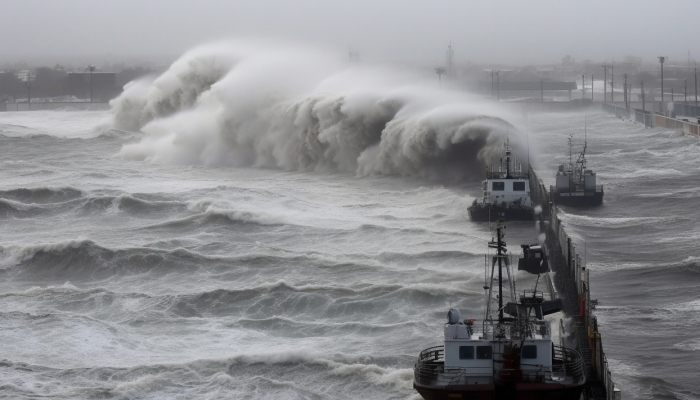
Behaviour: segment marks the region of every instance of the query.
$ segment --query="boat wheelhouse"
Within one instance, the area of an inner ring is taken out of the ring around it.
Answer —
[[[490,242],[488,247],[497,249],[497,253],[492,259],[484,286],[486,294],[485,316],[479,325],[474,317],[462,320],[461,312],[454,308],[449,310],[444,328],[444,345],[429,348],[422,351],[414,367],[414,387],[424,399],[566,399],[579,400],[585,381],[584,363],[579,353],[564,346],[560,334],[560,345],[554,345],[550,323],[543,317],[561,310],[561,301],[551,290],[545,296],[545,291],[538,289],[538,284],[549,279],[545,250],[539,245],[523,245],[523,256],[519,261],[517,269],[536,274],[537,278],[534,288],[516,295],[514,273],[511,269],[501,226],[497,230],[497,239]]]
[[[474,200],[473,204],[468,209],[470,217],[473,221],[519,220],[533,220],[533,205],[530,197],[529,174],[522,172],[522,167],[511,153],[508,138],[504,142],[503,155],[497,168],[487,168],[486,180],[482,181],[482,198]]]
[[[573,135],[568,137],[569,145],[569,163],[560,165],[556,174],[556,180],[555,185],[550,187],[553,202],[562,205],[584,207],[591,207],[601,205],[603,200],[604,192],[602,185],[597,185],[596,178],[596,173],[587,168],[587,161],[585,157],[585,153],[587,148],[587,141],[584,139],[584,145],[575,162],[573,160]]]

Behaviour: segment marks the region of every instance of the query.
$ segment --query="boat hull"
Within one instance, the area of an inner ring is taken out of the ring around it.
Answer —
[[[602,205],[604,193],[602,191],[590,192],[564,192],[552,191],[552,200],[555,204],[577,207],[594,207]]]
[[[573,384],[569,385],[553,383],[517,383],[502,385],[456,385],[447,387],[437,387],[422,385],[418,383],[414,383],[414,388],[424,399],[429,400],[465,399],[476,400],[579,400],[583,389],[583,384]]]
[[[532,221],[534,218],[534,213],[532,208],[522,207],[507,207],[499,206],[474,204],[468,208],[468,210],[471,220],[477,222],[487,222],[499,220],[502,221]]]

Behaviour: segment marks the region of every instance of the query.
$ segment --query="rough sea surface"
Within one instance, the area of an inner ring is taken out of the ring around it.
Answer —
[[[70,111],[0,113],[0,344],[0,398],[179,399],[413,399],[412,366],[420,350],[441,343],[446,309],[457,305],[465,317],[481,317],[484,251],[491,236],[488,225],[469,222],[466,209],[480,189],[477,179],[442,184],[424,176],[374,175],[321,171],[291,172],[280,168],[162,162],[124,157],[123,149],[143,142],[143,134],[96,127],[109,117],[108,111]],[[669,130],[649,129],[594,111],[587,116],[588,160],[606,191],[604,206],[589,210],[563,209],[562,217],[587,260],[605,351],[624,399],[699,399],[696,380],[700,373],[700,251],[696,248],[700,235],[699,201],[700,139]],[[583,139],[584,114],[544,114],[528,116],[529,141],[539,175],[551,184],[558,164],[568,160],[567,136]],[[537,240],[535,223],[509,223],[507,242],[516,253],[518,244]]]

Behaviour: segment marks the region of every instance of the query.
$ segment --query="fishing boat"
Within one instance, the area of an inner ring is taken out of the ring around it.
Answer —
[[[543,317],[561,310],[561,301],[554,292],[548,273],[549,269],[545,249],[538,245],[522,245],[523,254],[518,263],[518,269],[538,276],[533,288],[517,295],[514,277],[504,239],[504,226],[497,226],[497,238],[489,243],[489,247],[497,252],[486,265],[485,284],[486,305],[483,320],[478,321],[474,318],[462,319],[461,312],[455,308],[449,309],[444,327],[444,344],[423,350],[414,366],[414,388],[425,400],[454,399],[508,400],[551,399],[579,399],[586,381],[584,363],[579,353],[563,344],[561,332],[558,346],[553,342],[551,324]],[[547,292],[538,289],[539,285],[550,288]]]
[[[503,155],[500,160],[498,167],[487,168],[486,175],[486,180],[482,181],[482,198],[474,200],[473,204],[468,209],[470,217],[473,221],[486,222],[501,220],[534,220],[533,204],[530,197],[529,174],[522,172],[522,167],[511,153],[508,139],[504,140]]]
[[[550,187],[550,192],[554,203],[562,205],[578,207],[589,207],[600,206],[603,201],[604,191],[602,185],[597,185],[596,178],[596,173],[587,168],[587,161],[585,157],[585,153],[587,148],[587,142],[584,138],[584,144],[582,150],[575,161],[573,159],[573,134],[568,137],[569,145],[569,163],[560,165],[556,174],[556,184]]]

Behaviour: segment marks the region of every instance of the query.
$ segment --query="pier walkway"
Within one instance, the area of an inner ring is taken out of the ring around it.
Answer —
[[[564,301],[564,311],[571,321],[571,326],[561,328],[571,331],[569,337],[573,344],[585,360],[587,381],[583,396],[587,400],[621,400],[621,391],[615,387],[603,348],[601,335],[598,331],[597,320],[593,312],[597,300],[590,300],[589,273],[557,215],[556,206],[551,202],[549,191],[530,167],[530,180],[531,196],[534,203],[542,206],[542,212],[537,215],[541,230],[546,236],[545,245],[548,249],[551,268],[555,275],[554,285],[558,294]]]

